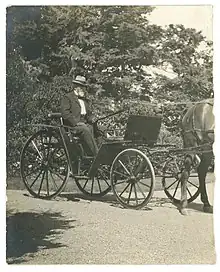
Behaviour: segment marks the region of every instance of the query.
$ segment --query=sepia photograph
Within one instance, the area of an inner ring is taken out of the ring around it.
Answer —
[[[213,215],[215,176],[215,154],[213,150],[215,129],[213,71],[213,5],[57,5],[10,5],[5,7],[6,21],[6,202],[6,265],[125,265],[216,264],[216,254]]]

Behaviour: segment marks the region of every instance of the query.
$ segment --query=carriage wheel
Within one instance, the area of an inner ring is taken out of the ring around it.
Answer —
[[[172,157],[164,164],[163,171],[163,175],[162,182],[165,194],[166,194],[168,198],[172,200],[174,203],[178,204],[180,203],[181,195],[181,179],[180,181],[182,171],[184,167],[183,162],[184,164],[184,157]],[[188,203],[192,202],[193,201],[197,198],[200,193],[198,176],[196,172],[192,168],[189,178],[187,182],[187,199]]]
[[[83,179],[76,179],[76,184],[80,191],[84,194],[88,196],[95,197],[101,197],[108,193],[111,189],[109,178],[109,167],[105,165],[102,165],[97,171],[97,173],[95,177],[91,179],[87,178]]]
[[[51,130],[46,131],[40,130],[31,136],[27,141],[22,151],[21,156],[21,176],[25,186],[31,195],[38,198],[45,199],[50,199],[58,195],[63,189],[68,179],[69,175],[69,168],[66,151],[63,146],[61,138],[55,131]]]
[[[146,155],[142,152],[136,149],[125,149],[118,154],[115,158],[112,164],[110,173],[110,177],[112,189],[118,201],[126,208],[130,208],[137,209],[141,208],[146,205],[150,200],[152,196],[154,190],[155,184],[155,176],[153,167],[150,161]]]

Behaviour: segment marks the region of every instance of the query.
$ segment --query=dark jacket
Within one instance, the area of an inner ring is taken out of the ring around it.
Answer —
[[[75,126],[82,120],[81,111],[81,107],[78,98],[74,92],[75,91],[72,91],[64,96],[61,100],[61,113],[66,125]],[[86,122],[90,124],[92,123],[92,119],[91,112],[88,106],[88,104],[84,99],[85,104],[86,112],[85,118],[84,118]]]

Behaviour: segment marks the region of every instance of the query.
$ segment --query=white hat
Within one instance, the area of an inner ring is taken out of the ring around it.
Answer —
[[[83,76],[78,75],[77,77],[76,75],[76,77],[72,82],[76,84],[83,85],[81,86],[86,86],[87,85],[86,80],[87,79]]]

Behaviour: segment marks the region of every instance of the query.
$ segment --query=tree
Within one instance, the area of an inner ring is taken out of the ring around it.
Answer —
[[[213,79],[212,75],[213,57],[212,42],[206,40],[202,34],[194,29],[186,28],[182,25],[169,25],[163,34],[162,40],[158,47],[158,52],[160,60],[160,65],[165,65],[163,66],[171,65],[173,71],[177,77],[171,80],[163,77],[157,77],[158,91],[155,95],[164,93],[169,95],[164,97],[165,99],[169,98],[173,101],[181,100],[186,101],[188,100],[195,101],[211,97],[213,93]]]
[[[89,79],[93,87],[99,85],[105,90],[104,95],[109,95],[113,97],[126,97],[130,94],[129,90],[135,85],[142,85],[143,93],[147,95],[148,90],[151,98],[148,76],[145,70],[145,66],[163,67],[170,64],[179,78],[172,81],[163,79],[159,75],[156,80],[164,88],[179,90],[193,99],[208,97],[212,91],[212,57],[208,50],[198,51],[197,49],[203,41],[211,48],[211,43],[207,42],[201,34],[194,29],[186,28],[182,25],[170,25],[165,29],[155,25],[150,25],[148,21],[148,15],[152,12],[153,8],[149,6],[136,7],[132,6],[47,6],[45,7],[11,7],[8,12],[14,19],[14,40],[16,44],[21,46],[23,56],[32,61],[33,66],[42,66],[40,77],[47,80],[55,76],[83,74]]]
[[[34,16],[32,22],[27,24],[26,20],[15,27],[15,39],[22,47],[25,57],[30,59],[30,55],[26,48],[34,39],[38,39],[38,47],[41,48],[41,62],[48,66],[51,76],[78,73],[86,75],[92,83],[101,85],[109,95],[126,95],[126,90],[128,90],[134,82],[140,79],[144,75],[143,66],[152,64],[153,60],[154,48],[150,45],[149,41],[159,39],[162,28],[155,26],[149,26],[147,18],[144,14],[148,14],[154,9],[151,7],[117,7],[92,7],[88,6],[82,7],[51,7],[42,7],[40,10],[40,16]],[[35,59],[34,51],[31,59]]]

